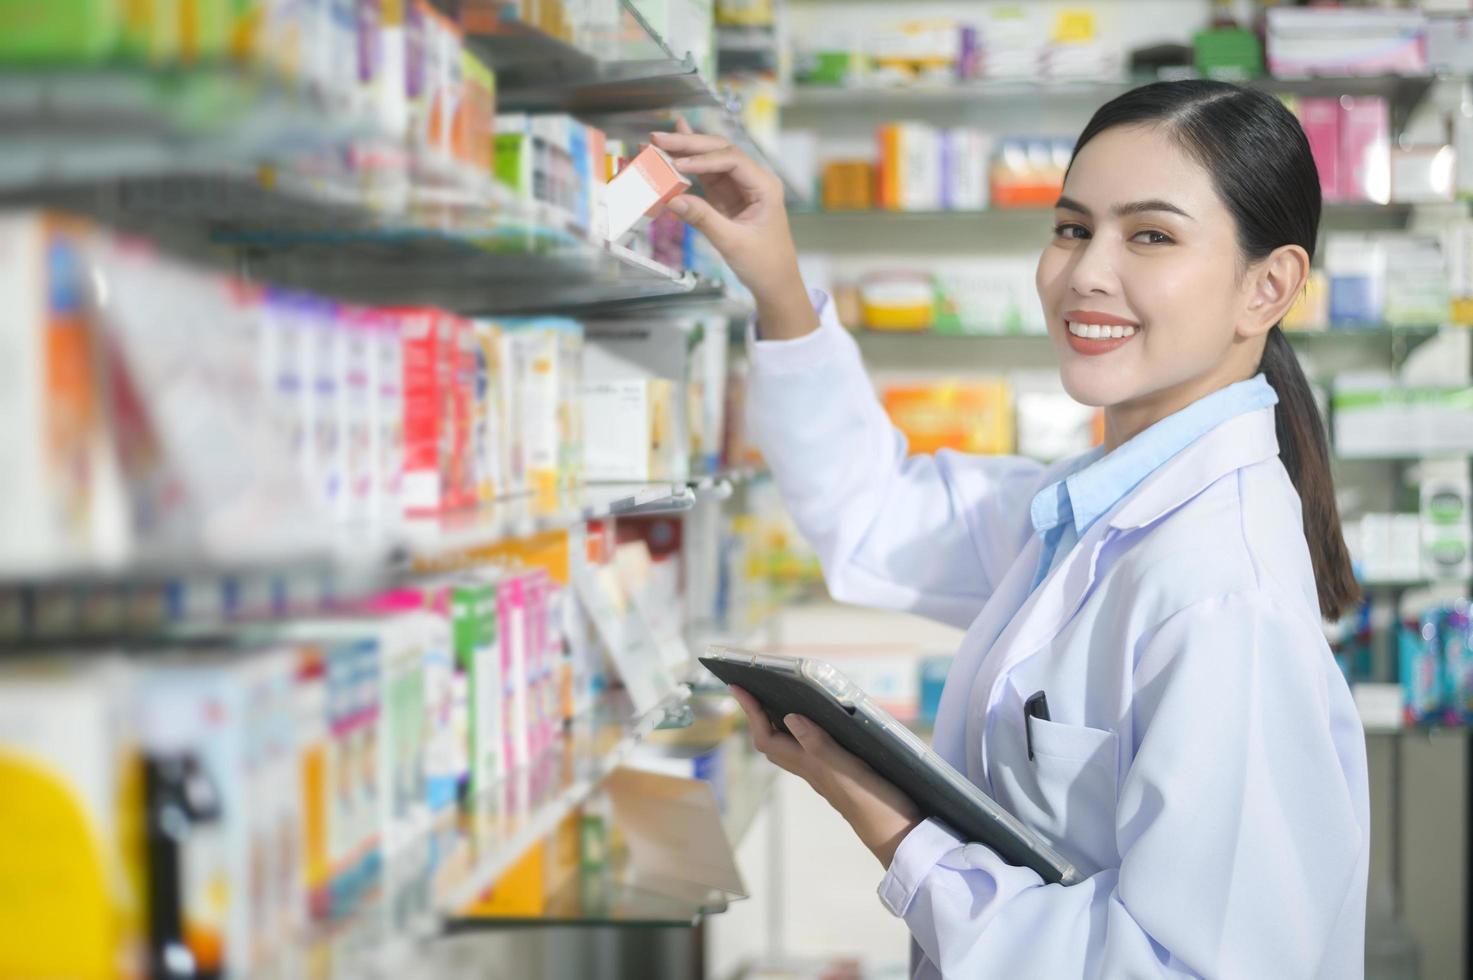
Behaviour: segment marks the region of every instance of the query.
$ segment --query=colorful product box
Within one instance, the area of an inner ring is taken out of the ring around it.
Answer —
[[[0,858],[0,975],[18,977],[144,977],[143,772],[130,727],[129,673],[116,660],[86,663],[11,663],[0,672],[0,800],[0,834],[7,843]]]
[[[1437,647],[1438,634],[1436,613],[1429,613],[1419,621],[1411,620],[1404,622],[1398,632],[1398,650],[1399,668],[1404,700],[1404,720],[1407,725],[1435,724],[1442,719],[1442,694],[1444,687],[1440,652]]]
[[[690,188],[691,182],[678,171],[673,160],[656,146],[646,147],[608,183],[605,194],[608,229],[608,240],[617,242],[630,232],[642,218],[652,215],[667,202]]]
[[[1458,603],[1446,611],[1440,626],[1440,642],[1443,664],[1445,719],[1447,724],[1460,725],[1473,723],[1473,634],[1470,630],[1470,617],[1467,603]]]
[[[516,348],[521,383],[517,395],[526,478],[532,491],[547,496],[580,484],[582,419],[576,392],[581,370],[583,329],[578,322],[559,318],[540,318],[532,320],[505,320],[500,323],[506,337]]]
[[[403,389],[404,422],[403,427],[404,460],[401,494],[406,514],[413,516],[433,515],[443,510],[451,492],[446,478],[447,458],[443,429],[448,423],[452,357],[442,325],[443,314],[433,309],[405,309],[394,312],[401,325],[404,376]]]
[[[498,619],[497,582],[489,576],[477,576],[456,583],[453,590],[453,609],[455,650],[460,670],[467,678],[469,707],[469,777],[467,791],[472,798],[480,799],[500,781],[505,771],[503,753],[506,740],[502,716],[503,692]]]
[[[266,969],[277,959],[281,936],[293,934],[305,920],[306,907],[294,882],[302,871],[295,847],[300,823],[293,766],[294,726],[290,702],[294,655],[289,648],[235,654],[192,650],[188,658],[150,660],[141,665],[135,704],[138,730],[149,765],[147,786],[152,828],[149,845],[155,963],[166,961],[172,943],[187,948],[201,970],[245,977]],[[184,815],[191,825],[184,833],[159,833],[167,823],[165,811]],[[162,867],[176,869],[165,881],[158,874]]]
[[[1390,121],[1387,101],[1381,97],[1347,97],[1341,97],[1339,183],[1338,200],[1388,203],[1390,198]]]
[[[893,422],[906,437],[910,454],[931,454],[943,449],[982,454],[1008,454],[1013,450],[1013,412],[1010,385],[1001,380],[989,382],[942,382],[913,386],[893,386],[883,392],[882,401]]]
[[[1340,178],[1340,136],[1341,108],[1338,98],[1307,97],[1298,100],[1298,114],[1310,146],[1318,173],[1323,201],[1338,201],[1343,190]]]
[[[371,379],[378,395],[370,403],[375,454],[371,467],[372,478],[375,485],[373,515],[377,524],[393,526],[404,516],[403,480],[406,464],[404,440],[405,413],[403,391],[405,374],[404,363],[405,348],[400,319],[392,313],[377,310],[374,320]]]
[[[99,476],[107,471],[100,453],[103,421],[93,380],[94,336],[87,314],[84,253],[89,237],[85,227],[32,212],[0,217],[0,290],[7,298],[3,315],[8,354],[0,360],[0,387],[5,407],[0,413],[0,439],[7,447],[7,465],[0,469],[0,540],[6,542],[0,564],[31,575],[46,567],[96,557],[104,544],[98,522],[104,503]]]
[[[475,462],[477,498],[481,503],[489,502],[506,493],[508,482],[508,441],[502,385],[505,381],[501,364],[504,355],[504,342],[501,329],[494,321],[478,320],[471,327],[475,345],[476,375],[473,403],[472,455]]]
[[[531,761],[528,650],[528,624],[524,576],[512,573],[502,579],[497,589],[497,608],[503,684],[503,719],[506,726],[504,756],[509,773],[525,770]]]

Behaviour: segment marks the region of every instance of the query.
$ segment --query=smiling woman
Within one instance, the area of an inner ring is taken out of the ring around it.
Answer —
[[[1212,391],[1262,372],[1280,398],[1275,417],[1281,458],[1299,494],[1323,616],[1332,620],[1359,595],[1341,531],[1319,410],[1279,323],[1305,286],[1322,208],[1319,183],[1307,140],[1294,117],[1269,95],[1220,83],[1188,82],[1144,86],[1101,108],[1081,135],[1058,202],[1054,242],[1041,255],[1036,281],[1060,360],[1061,379],[1071,395],[1085,404],[1106,406],[1106,446],[1111,449]],[[1116,325],[1135,328],[1130,337],[1113,332]],[[1093,325],[1110,326],[1109,339]]]
[[[757,297],[747,404],[751,429],[798,525],[814,546],[836,599],[915,611],[968,630],[948,674],[936,718],[934,749],[1084,872],[1083,882],[1060,887],[930,817],[808,720],[788,716],[779,730],[747,692],[738,693],[759,749],[821,793],[885,867],[879,899],[907,924],[918,948],[916,977],[1077,976],[1353,977],[1362,974],[1369,829],[1364,738],[1353,701],[1319,627],[1353,595],[1318,411],[1278,324],[1305,284],[1321,206],[1314,162],[1296,119],[1273,98],[1219,82],[1147,85],[1104,105],[1080,136],[1055,213],[1055,235],[1039,259],[1036,283],[1065,388],[1076,400],[1105,409],[1105,445],[1047,468],[1030,460],[949,453],[913,456],[878,404],[856,347],[824,294],[803,289],[776,180],[718,139],[684,132],[655,137],[686,173],[699,176],[709,196],[677,198],[672,207],[709,237]]]

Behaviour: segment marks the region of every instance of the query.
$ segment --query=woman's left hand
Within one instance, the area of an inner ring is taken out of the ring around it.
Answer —
[[[781,768],[804,779],[849,823],[861,840],[887,870],[901,841],[923,818],[916,806],[906,795],[853,754],[841,747],[814,722],[792,713],[782,720],[791,735],[776,730],[753,695],[734,685],[730,689],[746,715],[756,749]]]

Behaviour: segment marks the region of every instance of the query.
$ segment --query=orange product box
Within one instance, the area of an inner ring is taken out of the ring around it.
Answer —
[[[977,454],[1006,454],[1014,451],[1014,423],[1011,390],[1006,380],[968,382],[952,381],[892,386],[884,392],[882,402],[893,423],[907,438],[911,455],[929,454],[944,449]]]
[[[833,161],[825,164],[822,175],[822,207],[826,210],[869,210],[875,206],[875,167],[868,161]]]

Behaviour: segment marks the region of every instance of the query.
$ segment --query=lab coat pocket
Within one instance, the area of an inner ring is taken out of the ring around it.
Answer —
[[[1009,752],[1009,764],[997,769],[994,782],[1003,803],[1020,818],[1052,842],[1082,873],[1090,874],[1119,864],[1115,832],[1118,771],[1118,738],[1114,732],[1033,718],[1025,722],[1019,701],[1014,729],[1015,752]],[[1027,759],[1027,725],[1031,727],[1033,760]]]

